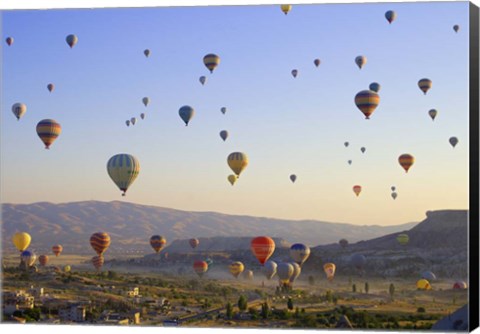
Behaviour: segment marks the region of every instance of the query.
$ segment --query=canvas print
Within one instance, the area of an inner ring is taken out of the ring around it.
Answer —
[[[470,150],[479,144],[470,141],[470,51],[473,46],[470,34],[472,3],[448,2],[213,6],[2,11],[1,191],[2,323],[39,324],[162,326],[243,328],[468,331],[471,327],[469,290],[478,284],[469,273],[469,216],[479,208],[470,206],[470,176]]]

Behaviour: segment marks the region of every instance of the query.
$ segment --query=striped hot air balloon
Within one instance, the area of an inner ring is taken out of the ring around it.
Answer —
[[[401,166],[405,171],[407,174],[409,170],[414,163],[415,162],[415,158],[412,155],[408,154],[403,154],[399,156],[398,161]]]
[[[53,247],[52,245],[52,250],[56,257],[62,253],[63,249],[62,245],[54,245]]]
[[[241,152],[232,152],[227,158],[227,162],[232,171],[239,177],[240,173],[246,168],[249,162],[248,158],[246,154]]]
[[[409,240],[409,236],[406,234],[399,234],[396,238],[397,241],[400,245],[404,245],[408,244]]]
[[[197,238],[191,238],[189,241],[190,246],[194,249],[198,246],[200,242],[199,241]]]
[[[208,269],[208,263],[204,261],[199,260],[195,260],[197,261],[194,261],[193,268],[195,272],[200,278],[202,277],[204,273],[206,273]]]
[[[103,232],[98,232],[93,234],[92,234],[90,238],[90,243],[92,247],[98,255],[102,255],[108,248],[110,245],[111,241],[110,237],[107,233]]]
[[[99,256],[95,256],[91,258],[92,263],[97,270],[100,270],[104,263],[104,257],[101,255],[97,255]]]
[[[215,54],[208,54],[204,56],[203,60],[204,64],[208,69],[212,74],[213,72],[213,70],[219,65],[220,61],[220,57]]]
[[[39,262],[41,266],[45,266],[48,263],[49,259],[47,255],[40,255],[39,258]]]
[[[157,235],[153,235],[150,239],[150,244],[155,251],[157,253],[161,251],[164,247],[167,242],[166,238],[162,237],[164,236]]]
[[[242,262],[236,261],[234,262],[232,262],[229,266],[229,270],[232,275],[236,278],[244,271],[244,266]]]
[[[380,96],[376,92],[369,90],[363,90],[356,94],[354,101],[357,107],[365,116],[366,119],[370,119],[370,117],[373,113],[379,104],[380,100]]]
[[[335,264],[333,263],[326,263],[323,267],[328,280],[331,281],[333,280],[336,268]]]
[[[107,165],[107,171],[110,177],[117,186],[123,192],[122,196],[125,196],[126,192],[130,186],[136,179],[140,171],[140,165],[138,161],[134,156],[127,154],[118,154],[113,156],[108,160]]]
[[[307,246],[301,243],[295,243],[297,244],[293,244],[290,248],[290,255],[293,260],[300,265],[304,265],[303,264],[308,258],[310,254],[310,248]]]
[[[426,95],[428,91],[432,86],[432,82],[431,80],[427,78],[424,78],[418,81],[418,85],[422,92]]]
[[[61,127],[59,123],[52,119],[44,119],[37,124],[36,129],[38,135],[44,144],[46,149],[49,149],[53,143],[61,133]]]
[[[255,238],[251,242],[251,250],[252,252],[260,263],[262,266],[271,256],[275,250],[275,243],[273,239],[267,236],[260,236]]]

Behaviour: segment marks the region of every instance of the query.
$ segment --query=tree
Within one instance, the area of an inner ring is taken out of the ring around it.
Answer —
[[[314,285],[315,283],[314,277],[310,275],[309,277],[308,275],[308,281],[310,285]]]
[[[269,304],[265,301],[262,305],[261,310],[261,314],[260,314],[263,319],[268,319],[268,318],[270,314],[270,308]]]
[[[293,307],[293,302],[291,298],[288,298],[287,304],[287,308],[290,310],[293,310],[294,306]]]
[[[369,292],[369,283],[367,282],[365,282],[365,293],[368,294]]]
[[[238,303],[237,302],[238,306],[238,307],[240,311],[244,311],[246,310],[248,305],[247,304],[247,300],[245,296],[241,295],[239,298]]]
[[[424,307],[418,307],[417,309],[417,313],[425,313],[426,311]]]
[[[231,303],[229,301],[226,305],[226,315],[227,319],[231,319],[233,315],[233,307]]]
[[[391,283],[389,287],[389,292],[392,302],[394,299],[395,287],[393,283]]]
[[[352,287],[352,292],[355,293],[356,293],[357,288],[356,290],[356,284],[353,284]]]

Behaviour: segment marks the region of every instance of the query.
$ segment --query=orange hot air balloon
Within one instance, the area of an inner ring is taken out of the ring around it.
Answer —
[[[273,239],[269,237],[265,236],[260,236],[255,238],[251,242],[251,250],[262,266],[271,256],[275,250],[275,243]]]
[[[207,272],[208,268],[208,263],[204,261],[196,260],[195,262],[194,260],[193,268],[199,277],[202,277],[205,272]]]
[[[191,238],[189,241],[190,246],[194,249],[199,245],[199,240],[196,238]]]
[[[408,172],[408,171],[414,163],[415,162],[415,158],[412,155],[408,154],[403,154],[399,156],[398,161],[399,163],[406,172],[407,174]]]
[[[109,246],[111,241],[110,237],[107,233],[103,232],[99,232],[92,234],[92,235],[90,239],[90,243],[92,247],[98,255],[102,255],[107,249]]]
[[[39,257],[39,261],[42,266],[45,266],[48,262],[49,259],[47,255],[40,255]]]
[[[353,190],[357,197],[358,197],[362,190],[362,187],[359,185],[355,185],[353,188]]]
[[[366,119],[370,119],[370,117],[373,113],[379,104],[380,100],[380,96],[376,92],[369,90],[363,90],[356,95],[354,100],[357,107],[365,116]]]
[[[52,248],[52,250],[56,257],[62,253],[63,249],[64,248],[60,245],[54,245]]]

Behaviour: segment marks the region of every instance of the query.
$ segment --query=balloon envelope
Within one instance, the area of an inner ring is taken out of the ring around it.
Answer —
[[[296,183],[295,182],[297,178],[298,177],[294,174],[291,174],[290,177],[290,181],[291,179],[292,183]]]
[[[222,114],[225,114],[227,110],[227,108],[226,107],[222,107],[221,110]]]
[[[232,171],[238,176],[242,173],[242,172],[247,166],[249,162],[248,158],[246,154],[241,152],[232,152],[227,158],[227,162]]]
[[[451,137],[450,139],[449,137],[449,142],[452,146],[454,149],[455,147],[458,143],[459,141],[457,137]]]
[[[14,40],[12,37],[7,37],[6,40],[7,45],[11,46],[13,44]]]
[[[25,104],[21,103],[16,103],[12,105],[12,111],[15,116],[17,119],[18,120],[24,115],[27,110],[27,106]]]
[[[396,19],[396,13],[394,11],[390,10],[385,13],[385,17],[390,24]]]
[[[204,85],[207,79],[205,76],[201,76],[199,79],[200,83],[203,85]]]
[[[437,110],[433,109],[430,109],[428,113],[432,120],[432,121],[436,118],[437,114]]]
[[[456,33],[458,32],[460,28],[459,25],[454,25],[453,28]]]
[[[273,261],[267,261],[262,268],[263,273],[264,273],[266,278],[269,280],[276,274],[277,270],[277,263]]]
[[[432,82],[430,79],[424,78],[418,81],[418,85],[422,92],[426,95],[428,91],[432,86]]]
[[[293,6],[289,5],[283,4],[285,5],[281,5],[281,10],[286,16],[288,13],[292,8],[292,7]]]
[[[421,274],[421,278],[424,279],[428,280],[429,281],[433,281],[437,279],[435,274],[433,272],[429,271],[425,271]]]
[[[37,134],[45,145],[46,150],[47,148],[48,150],[53,143],[61,133],[61,127],[59,123],[52,119],[44,119],[37,124],[36,128]]]
[[[148,58],[150,54],[150,50],[149,49],[145,49],[144,51],[144,55]]]
[[[298,70],[295,69],[291,71],[292,76],[295,78],[296,78],[298,74]]]
[[[72,34],[71,34],[67,36],[66,39],[67,44],[72,48],[77,44],[78,40],[77,36]]]
[[[189,241],[189,246],[190,244],[191,248],[195,249],[199,244],[200,243],[198,239],[196,238],[191,238]]]
[[[93,256],[91,260],[94,267],[98,270],[103,266],[104,262],[104,257],[100,255],[96,256]]]
[[[188,126],[188,124],[193,117],[195,113],[194,109],[192,107],[188,106],[182,106],[179,110],[179,114],[181,118],[185,123],[186,126]]]
[[[137,177],[140,171],[140,165],[138,161],[134,156],[127,154],[118,154],[111,157],[107,163],[107,171],[109,175],[112,180],[123,193],[122,195],[125,196],[126,192],[131,185]]]
[[[153,235],[150,239],[150,243],[151,247],[155,250],[156,253],[160,252],[164,247],[167,241],[163,236],[157,235]]]
[[[356,185],[353,187],[353,191],[357,197],[359,196],[362,190],[362,187],[360,185]]]
[[[220,57],[215,54],[208,54],[204,56],[203,61],[205,66],[209,69],[212,74],[213,72],[213,70],[219,65],[220,61]]]
[[[290,248],[290,255],[293,260],[300,265],[302,265],[308,258],[310,254],[310,249],[309,247],[305,245],[300,243],[295,243],[297,244],[293,244]]]
[[[251,250],[252,252],[260,263],[262,266],[271,256],[275,250],[275,243],[273,239],[269,237],[265,236],[261,236],[254,238],[251,242]]]
[[[373,91],[377,93],[378,93],[381,88],[380,84],[375,82],[374,82],[369,85],[369,90]]]
[[[376,92],[369,90],[363,90],[356,94],[354,101],[357,107],[365,116],[366,119],[369,119],[379,104],[380,100],[379,96]]]
[[[144,97],[143,99],[142,97],[142,103],[146,106],[144,107],[148,106],[148,105],[150,101],[148,97]]]
[[[323,267],[328,280],[330,281],[333,280],[336,268],[335,264],[331,263],[326,263]]]
[[[49,259],[47,255],[40,255],[39,258],[39,262],[41,266],[45,266],[48,263]]]
[[[319,66],[321,62],[320,59],[316,59],[314,60],[314,64],[317,68]]]
[[[62,245],[55,245],[52,247],[52,251],[58,258],[58,254],[59,255],[62,253],[63,249]]]
[[[200,277],[202,277],[205,272],[207,272],[208,268],[208,263],[204,261],[196,260],[195,262],[194,260],[193,268],[195,272]]]
[[[32,251],[26,250],[21,253],[21,259],[28,267],[32,266],[35,262],[37,257],[36,256]]]
[[[52,92],[54,90],[55,86],[51,83],[47,85],[47,90],[48,88],[49,92]]]
[[[358,69],[362,69],[362,68],[367,62],[367,58],[364,56],[357,56],[355,59],[355,61],[356,65],[360,68]]]
[[[431,288],[431,286],[428,280],[425,279],[421,279],[417,281],[416,285],[417,289],[422,290],[430,290]]]
[[[231,184],[233,186],[237,180],[238,179],[236,175],[232,174],[230,175],[229,175],[227,179],[228,179],[228,180]]]
[[[397,198],[398,194],[396,192],[392,192],[391,197],[395,200]]]
[[[220,136],[224,142],[227,139],[229,134],[228,135],[228,131],[224,130],[223,130],[219,132]]]
[[[16,232],[12,237],[12,241],[15,247],[21,252],[27,249],[30,244],[31,240],[31,236],[28,233],[24,232]]]
[[[404,245],[408,244],[409,240],[409,236],[406,234],[399,234],[396,238],[396,239],[399,244]]]
[[[348,241],[346,239],[343,239],[339,240],[339,243],[342,248],[346,248],[348,245]]]
[[[466,282],[462,281],[458,281],[453,284],[453,289],[467,289],[468,286]]]
[[[291,264],[293,268],[293,272],[289,279],[289,283],[293,284],[296,279],[298,278],[301,273],[301,267],[298,263],[294,262],[293,263],[289,263]]]
[[[290,279],[294,272],[294,268],[292,264],[283,262],[278,264],[277,269],[277,274],[281,283],[288,283]]]
[[[229,270],[232,275],[236,278],[244,271],[244,266],[242,262],[236,261],[234,262],[232,262],[229,266]]]
[[[254,275],[252,270],[246,270],[248,271],[244,271],[243,276],[244,279],[247,280],[253,280]]]
[[[403,154],[399,156],[398,161],[401,166],[405,171],[407,174],[409,170],[414,163],[415,162],[415,158],[412,155],[408,154]]]
[[[102,255],[108,248],[111,242],[110,236],[107,233],[103,232],[99,232],[92,234],[90,238],[90,243],[95,252],[99,255]]]

